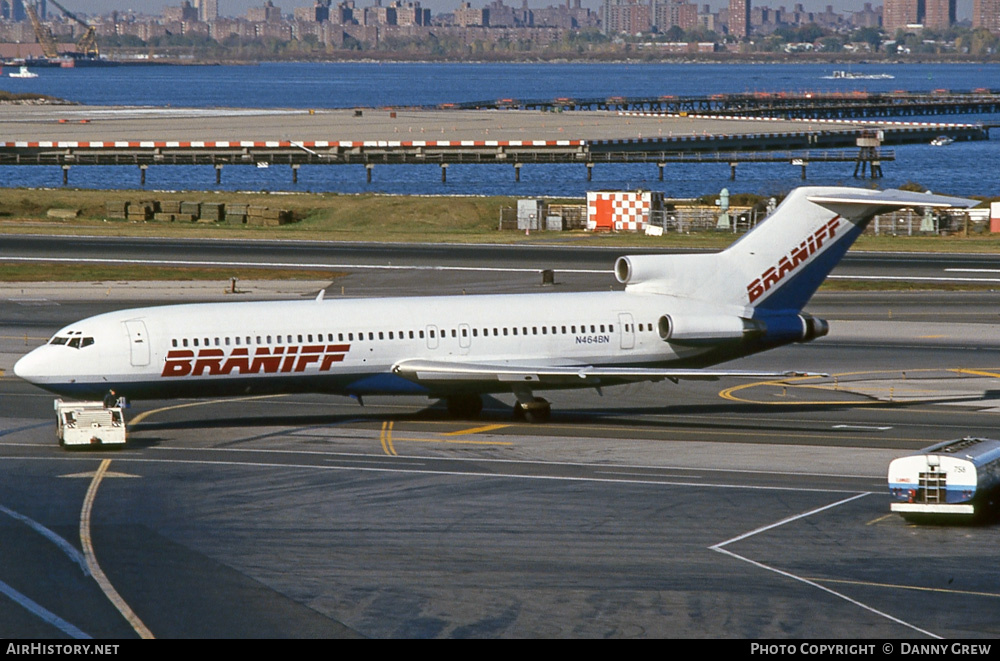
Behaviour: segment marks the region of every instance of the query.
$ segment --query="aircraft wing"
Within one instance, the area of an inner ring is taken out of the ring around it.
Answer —
[[[403,360],[392,366],[393,373],[420,384],[430,386],[443,386],[479,383],[537,384],[558,386],[563,385],[571,386],[612,384],[625,382],[697,380],[713,381],[724,378],[751,379],[777,379],[812,376],[826,376],[825,374],[793,371],[757,371],[735,370],[604,367],[585,365],[520,365],[420,360]]]

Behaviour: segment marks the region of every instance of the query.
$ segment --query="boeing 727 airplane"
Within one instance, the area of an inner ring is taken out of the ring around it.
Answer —
[[[623,256],[618,259],[613,270],[624,291],[335,300],[288,301],[187,304],[125,310],[95,316],[67,326],[16,363],[14,373],[33,384],[67,397],[99,399],[111,389],[131,399],[187,398],[276,393],[328,393],[355,396],[405,394],[445,399],[453,416],[478,416],[484,393],[514,393],[516,414],[535,422],[549,418],[550,405],[534,393],[548,389],[597,388],[639,381],[734,378],[781,378],[798,372],[755,372],[709,369],[712,365],[792,343],[809,341],[828,333],[828,323],[801,310],[874,215],[902,207],[969,207],[975,201],[926,194],[808,186],[793,190],[769,218],[723,252],[712,254]]]

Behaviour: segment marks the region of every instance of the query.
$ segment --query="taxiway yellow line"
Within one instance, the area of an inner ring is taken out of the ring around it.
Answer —
[[[110,582],[97,561],[93,546],[91,535],[91,517],[93,505],[100,485],[111,463],[111,459],[104,459],[97,470],[85,496],[80,519],[80,537],[85,559],[91,574],[103,592],[141,638],[146,639],[156,638],[119,594]]]
[[[907,373],[912,374],[924,372],[951,372],[959,374],[1000,378],[1000,372],[962,368],[923,368],[914,370],[870,371],[860,371],[835,374],[831,375],[835,383],[796,383],[803,380],[814,379],[821,377],[798,377],[780,380],[768,380],[738,385],[720,391],[719,396],[730,401],[777,406],[785,406],[824,405],[828,406],[841,405],[857,406],[883,404],[882,400],[861,400],[841,401],[837,400],[815,401],[800,400],[792,401],[765,401],[745,398],[735,395],[739,391],[762,386],[781,387],[792,389],[809,389],[836,392],[845,389],[845,384],[840,384],[835,381],[850,376],[902,373],[904,382]],[[908,393],[919,392],[930,393],[935,391],[921,390]],[[888,390],[881,388],[882,392],[892,392],[891,386]]]
[[[398,456],[392,442],[392,429],[394,425],[394,421],[384,421],[382,424],[380,440],[383,451],[388,455],[394,456]]]
[[[492,424],[473,428],[444,433],[443,436],[458,436],[462,435],[482,433],[504,428],[511,426],[508,424]]]
[[[486,445],[507,446],[514,445],[514,442],[504,441],[478,441],[466,439],[456,440],[450,440],[442,438],[419,438],[397,437],[393,439],[394,443],[405,442],[422,443],[435,444],[433,443],[444,444],[467,445]]]
[[[151,415],[169,411],[192,407],[204,406],[226,402],[250,401],[259,399],[263,399],[283,396],[281,395],[262,395],[256,396],[230,399],[224,400],[209,400],[193,402],[169,406],[151,410],[138,414],[127,423],[131,426],[139,423]]]
[[[962,374],[966,374],[979,376],[983,376],[995,378],[1000,378],[1000,373],[988,371],[963,368],[951,370],[957,373]]]
[[[887,519],[892,518],[895,516],[893,513],[889,513],[868,522],[864,525],[868,526],[877,524]]]

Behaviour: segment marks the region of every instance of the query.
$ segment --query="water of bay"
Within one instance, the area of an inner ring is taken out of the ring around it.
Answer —
[[[994,87],[1000,78],[999,64],[862,64],[849,67],[854,74],[888,73],[894,78],[872,80],[827,78],[839,66],[818,64],[467,63],[362,63],[269,63],[245,66],[140,66],[39,70],[40,78],[27,80],[3,79],[2,86],[12,92],[33,91],[92,105],[129,105],[195,107],[325,108],[421,105],[506,98],[522,99],[591,98],[754,92],[967,90]],[[442,183],[437,166],[379,166],[370,185],[361,166],[304,166],[295,185],[288,167],[228,167],[218,187],[212,167],[152,166],[147,173],[147,188],[164,189],[372,192],[396,194],[448,194],[540,196],[583,196],[587,190],[650,188],[678,198],[717,192],[724,187],[734,191],[774,194],[802,184],[800,168],[784,164],[741,165],[733,182],[727,164],[668,166],[665,181],[659,182],[655,165],[597,166],[589,183],[583,165],[524,166],[519,184],[509,166],[470,165],[449,167],[447,183]],[[885,175],[878,186],[893,187],[911,181],[951,194],[1000,194],[1000,183],[988,164],[1000,162],[996,137],[990,141],[937,147],[918,145],[896,147],[897,161],[884,164]],[[138,173],[134,167],[76,167],[71,172],[71,186],[106,189],[138,187]],[[0,167],[0,183],[5,186],[60,186],[62,171],[53,167]],[[810,164],[807,184],[857,185],[852,164]],[[999,116],[952,116],[927,121],[1000,121]]]

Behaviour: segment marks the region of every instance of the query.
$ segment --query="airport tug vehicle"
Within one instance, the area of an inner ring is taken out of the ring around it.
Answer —
[[[61,399],[56,399],[54,403],[57,419],[57,437],[61,447],[68,448],[122,446],[126,445],[126,428],[120,402],[116,402],[107,407],[104,402],[65,402]]]

